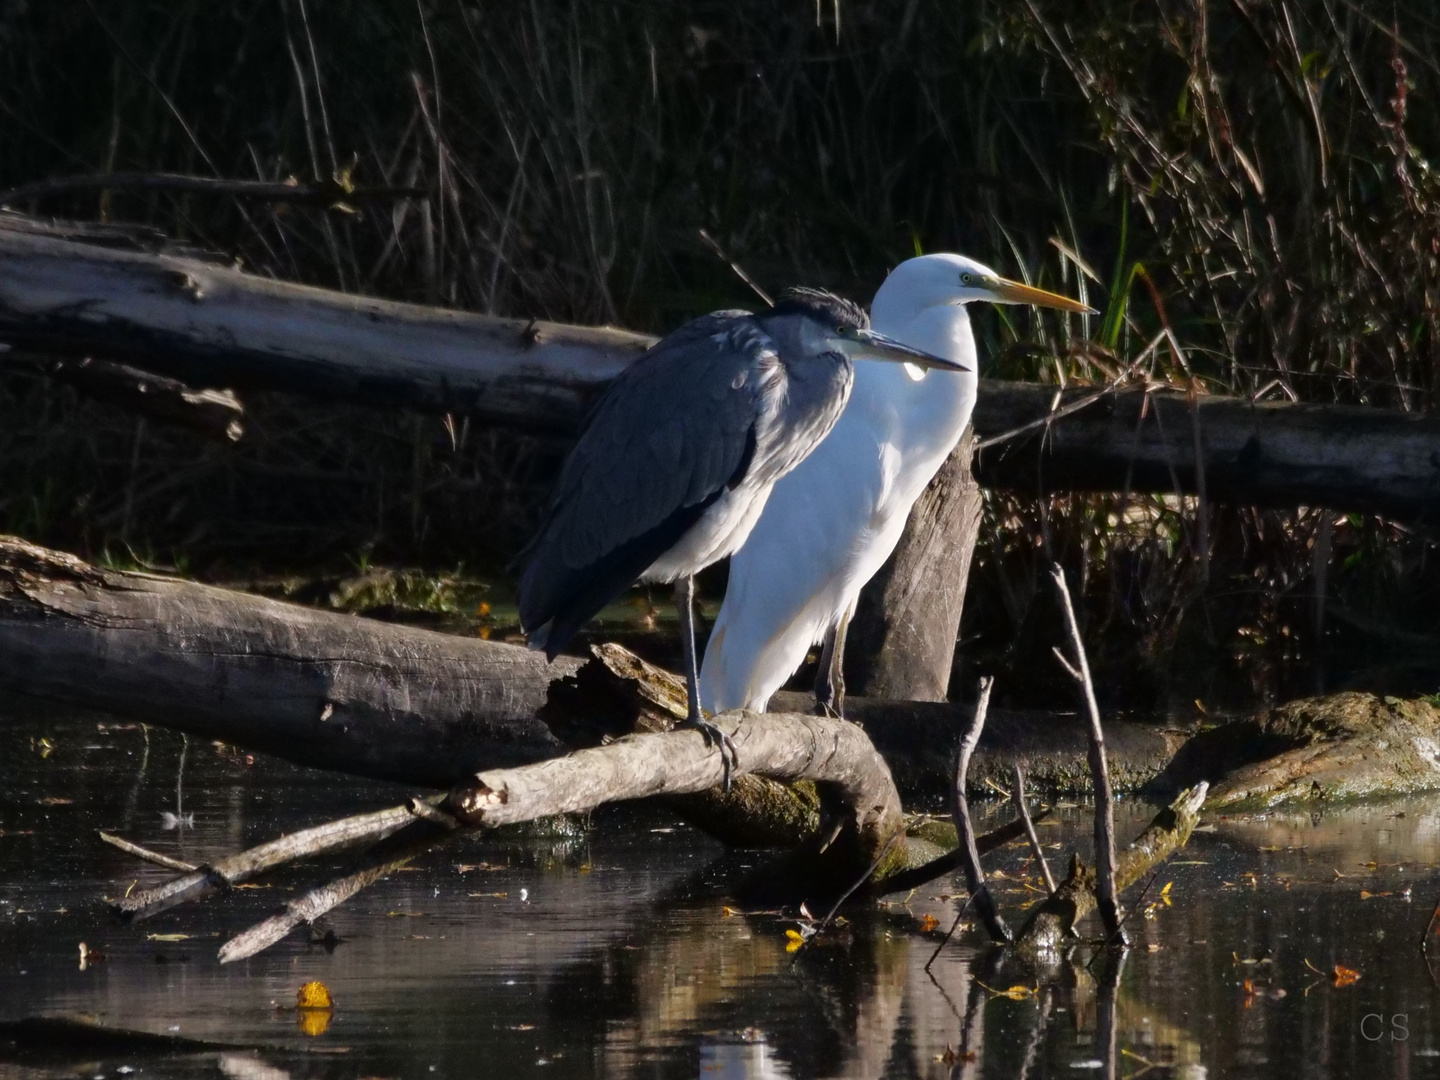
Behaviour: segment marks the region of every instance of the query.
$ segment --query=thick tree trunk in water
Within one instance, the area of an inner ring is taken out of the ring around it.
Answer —
[[[593,396],[655,339],[618,330],[506,319],[348,295],[256,277],[182,250],[145,230],[49,223],[0,211],[0,344],[45,355],[103,357],[172,376],[194,387],[281,390],[379,407],[462,413],[515,428],[574,432]],[[1318,505],[1434,524],[1440,517],[1440,416],[1360,407],[1269,403],[1207,395],[1193,405],[1179,393],[1125,390],[979,455],[974,471],[982,485],[1025,491],[1198,491],[1202,475],[1209,500],[1243,505]],[[973,421],[980,437],[991,437],[1038,420],[1092,391],[984,380],[980,386]]]
[[[970,429],[917,501],[901,540],[891,558],[862,592],[849,635],[845,660],[846,686],[867,697],[922,701],[945,701],[971,561],[979,527],[982,497],[970,467],[975,437]]]

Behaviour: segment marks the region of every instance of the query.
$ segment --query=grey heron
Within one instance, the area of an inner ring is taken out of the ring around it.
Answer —
[[[872,366],[857,372],[849,402],[830,433],[805,461],[780,481],[743,547],[732,558],[726,595],[708,642],[701,673],[702,703],[717,712],[740,707],[763,712],[772,696],[802,663],[812,644],[824,640],[817,693],[823,707],[838,713],[844,686],[841,671],[845,629],[862,586],[880,569],[898,543],[913,504],[958,442],[969,421],[977,390],[976,349],[965,305],[976,301],[1043,306],[1079,313],[1094,312],[1081,302],[1007,279],[972,259],[952,254],[932,254],[905,261],[890,274],[872,300],[874,327],[895,338],[955,361],[960,372],[934,372]]]
[[[521,557],[526,561],[519,585],[519,615],[529,644],[553,659],[579,629],[619,593],[637,581],[674,582],[688,687],[687,721],[722,751],[726,785],[737,758],[733,742],[705,718],[700,704],[693,620],[693,575],[741,547],[778,479],[802,461],[830,430],[843,409],[854,379],[853,359],[873,359],[965,370],[963,365],[893,341],[872,331],[862,308],[822,290],[792,289],[771,309],[759,314],[727,310],[695,319],[662,339],[605,390],[564,464],[544,522]]]

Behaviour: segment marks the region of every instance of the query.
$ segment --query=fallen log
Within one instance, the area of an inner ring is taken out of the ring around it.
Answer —
[[[580,665],[565,658],[548,667],[543,656],[514,646],[388,625],[364,618],[320,611],[159,575],[111,571],[14,539],[0,538],[0,689],[88,707],[283,756],[298,763],[442,788],[481,768],[536,761],[564,751],[564,745],[535,717],[553,678]]]
[[[0,341],[18,349],[57,355],[100,355],[173,377],[195,387],[275,389],[384,407],[471,414],[485,421],[542,431],[574,432],[595,393],[654,340],[619,330],[490,317],[354,296],[275,281],[145,243],[123,246],[125,236],[0,212]],[[975,473],[981,485],[1033,492],[1096,490],[1199,493],[1202,481],[1208,499],[1245,505],[1321,505],[1431,524],[1440,516],[1440,417],[1361,407],[1267,403],[1130,389],[977,455]],[[988,438],[1040,420],[1088,391],[982,381],[973,419],[977,433]]]
[[[92,708],[266,752],[308,765],[443,789],[482,769],[531,763],[640,729],[641,704],[675,697],[676,677],[640,663],[612,646],[588,664],[563,656],[552,665],[526,648],[321,611],[171,577],[108,570],[15,539],[0,537],[0,690]],[[1017,760],[1036,784],[1073,791],[1085,785],[1085,738],[1077,718],[1001,713],[975,756],[972,777],[1003,784]],[[959,707],[942,704],[856,700],[848,708],[872,735],[907,792],[948,791],[950,754]],[[1184,736],[1134,724],[1115,724],[1109,729],[1117,786],[1134,786],[1157,774]],[[817,808],[785,801],[764,818],[788,832],[816,819]],[[808,698],[781,695],[777,709],[809,712]],[[748,807],[743,820],[755,824],[755,811]]]
[[[1101,397],[1080,412],[976,454],[975,472],[982,486],[1042,493],[1077,491],[1166,492],[1206,496],[1212,501],[1272,507],[1315,506],[1374,513],[1418,524],[1440,525],[1440,416],[1357,406],[1269,402],[1205,395],[1191,401],[1184,394],[1130,389]],[[1060,409],[1092,393],[1084,387],[1048,394],[1042,408],[1034,387],[990,382],[977,403],[974,425],[983,436],[1010,430],[1043,417],[1052,402]]]
[[[120,406],[143,417],[188,428],[217,441],[234,442],[242,438],[244,409],[234,394],[227,390],[195,389],[177,380],[106,360],[84,357],[79,359],[62,358],[39,361],[30,366],[36,371],[72,387],[83,396]],[[24,359],[5,356],[5,366],[24,364]]]
[[[1353,799],[1440,790],[1440,710],[1432,698],[1402,699],[1357,692],[1342,693],[1293,701],[1248,718],[1210,728],[1194,735],[1149,787],[1158,797],[1183,786],[1208,781],[1211,786],[1208,804],[1213,809],[1263,809],[1290,802]]]
[[[574,431],[593,393],[648,347],[653,339],[617,330],[492,317],[350,295],[258,277],[214,262],[138,247],[107,247],[71,241],[64,225],[49,231],[34,220],[0,211],[0,340],[18,350],[71,356],[97,354],[164,374],[196,387],[281,390],[384,407],[460,413],[537,430]]]

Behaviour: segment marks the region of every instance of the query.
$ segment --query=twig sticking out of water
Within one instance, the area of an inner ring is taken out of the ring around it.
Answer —
[[[1042,848],[1026,804],[1024,785],[1024,771],[1017,763],[1014,767],[1014,786],[1012,792],[1012,801],[1023,825],[1034,856],[1039,865],[1048,893],[1052,895],[1057,887]]]
[[[102,841],[139,858],[170,869],[182,872],[191,872],[198,869],[195,865],[148,849],[118,836],[98,829],[97,834]]]
[[[969,763],[983,729],[993,682],[988,676],[980,680],[978,700],[972,717],[961,733],[955,756],[952,812],[958,837],[957,851],[963,854],[962,866],[968,890],[982,922],[993,940],[998,943],[1010,943],[1013,937],[1001,917],[985,881],[969,811],[966,790]]]
[[[311,890],[298,899],[287,903],[284,910],[244,931],[223,945],[218,954],[220,963],[224,964],[248,958],[278,942],[303,923],[311,924],[366,887],[394,872],[445,841],[455,830],[456,822],[442,814],[450,823],[426,816],[425,821],[439,827],[420,827],[412,829],[379,845],[365,856],[359,869],[343,877]]]
[[[1065,616],[1074,658],[1073,664],[1058,647],[1052,651],[1083,692],[1089,721],[1089,760],[1096,800],[1094,835],[1096,851],[1096,897],[1107,939],[1123,948],[1129,945],[1122,927],[1115,886],[1116,857],[1113,791],[1109,780],[1100,715],[1083,640],[1062,567],[1056,565],[1051,570]]]
[[[283,864],[333,849],[380,839],[428,814],[414,808],[423,803],[429,810],[445,797],[436,795],[404,805],[342,819],[285,836],[220,860],[209,866],[201,866],[156,887],[136,893],[111,903],[115,912],[125,918],[143,919],[218,888],[235,885]]]

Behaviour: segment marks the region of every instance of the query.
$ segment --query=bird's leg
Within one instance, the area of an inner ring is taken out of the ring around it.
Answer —
[[[731,773],[738,764],[738,753],[730,736],[705,718],[699,701],[699,676],[695,642],[693,601],[694,595],[694,577],[686,575],[676,582],[675,597],[680,626],[687,684],[687,717],[684,724],[699,729],[708,745],[718,746],[722,757],[724,791],[728,792],[731,785]]]
[[[853,605],[827,631],[822,648],[814,691],[817,703],[816,712],[820,715],[843,719],[844,693],[843,658],[848,626],[853,616]]]

